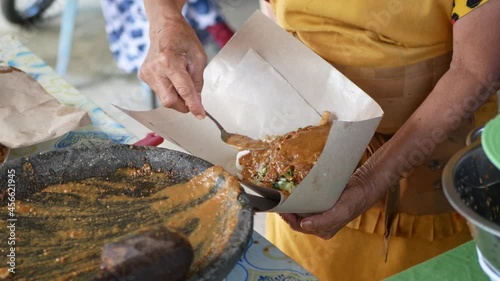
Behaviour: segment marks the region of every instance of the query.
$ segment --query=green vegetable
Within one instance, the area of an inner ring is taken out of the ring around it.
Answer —
[[[292,166],[285,175],[286,178],[291,181],[293,179],[294,173],[294,169]]]
[[[281,176],[277,181],[273,183],[273,188],[291,193],[293,189],[295,186],[294,182],[292,180],[288,180],[285,176]]]
[[[259,180],[265,177],[265,176],[267,172],[267,165],[264,164],[260,166],[258,172],[257,179]]]

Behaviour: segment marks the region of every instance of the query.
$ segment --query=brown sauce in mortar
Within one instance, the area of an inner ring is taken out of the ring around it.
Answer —
[[[186,237],[194,249],[194,257],[188,276],[192,275],[215,260],[224,250],[237,224],[238,214],[241,208],[237,198],[241,192],[241,188],[236,178],[217,166],[210,168],[186,183],[176,184],[173,180],[172,174],[153,171],[147,163],[142,169],[124,168],[106,177],[91,178],[80,181],[50,186],[27,199],[19,200],[16,209],[19,227],[16,233],[16,255],[19,261],[15,277],[22,277],[28,280],[91,280],[99,271],[100,258],[103,245],[121,236],[152,225],[162,224]]]

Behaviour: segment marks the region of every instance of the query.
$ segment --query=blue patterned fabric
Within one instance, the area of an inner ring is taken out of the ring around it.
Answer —
[[[110,49],[113,54],[119,68],[128,73],[136,72],[143,62],[145,58],[149,45],[149,26],[145,11],[144,5],[142,0],[101,0],[101,4],[106,24],[106,30],[110,44]],[[202,41],[207,35],[204,31],[207,27],[223,21],[218,8],[214,0],[188,0],[182,11],[183,15],[191,26],[196,30],[198,35]]]
[[[185,18],[195,30],[203,30],[210,26],[223,21],[218,8],[214,0],[188,0],[182,11]]]

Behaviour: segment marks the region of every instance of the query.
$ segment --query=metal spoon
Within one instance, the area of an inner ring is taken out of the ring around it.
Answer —
[[[216,124],[219,129],[221,133],[221,138],[224,142],[233,147],[239,150],[258,150],[266,148],[270,145],[265,142],[260,140],[256,140],[247,136],[227,132],[215,118],[207,112],[205,111],[207,117],[208,117]]]

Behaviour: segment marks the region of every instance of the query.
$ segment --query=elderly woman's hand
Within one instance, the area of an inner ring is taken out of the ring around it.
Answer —
[[[358,175],[354,174],[351,178],[339,200],[332,208],[323,213],[314,215],[304,218],[302,218],[294,214],[280,214],[283,219],[288,223],[293,230],[299,231],[304,233],[313,234],[324,239],[330,239],[343,227],[349,222],[368,209],[370,206],[367,205],[367,184],[364,184],[364,175]]]
[[[180,0],[174,1],[164,1],[146,0],[145,4],[147,16],[150,22],[150,36],[151,44],[144,62],[139,71],[139,77],[150,86],[158,96],[163,106],[186,113],[190,111],[199,119],[205,118],[205,112],[201,102],[201,92],[203,85],[203,71],[207,60],[202,46],[194,31],[185,20],[180,11],[185,1]]]
[[[351,177],[344,191],[336,204],[330,209],[322,213],[303,218],[293,214],[281,214],[281,217],[295,230],[301,232],[318,236],[324,239],[331,239],[341,228],[374,205],[385,193],[388,187],[398,181],[399,176],[389,176],[388,171],[392,170],[386,164],[395,165],[394,159],[386,161],[388,154],[386,153],[389,142],[383,145],[379,138],[374,138],[370,144],[371,151],[376,151]]]

